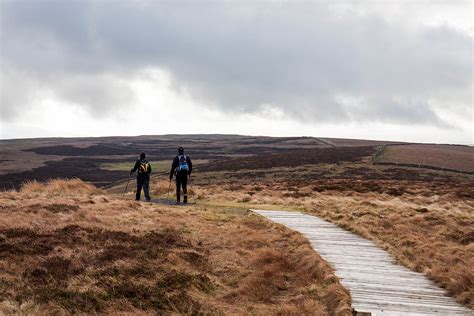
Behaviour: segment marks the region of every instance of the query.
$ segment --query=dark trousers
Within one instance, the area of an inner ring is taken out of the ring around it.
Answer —
[[[140,200],[141,195],[141,191],[143,187],[143,189],[146,200],[150,200],[149,189],[149,182],[150,178],[149,174],[138,174],[137,179],[137,185],[136,196],[136,200]]]
[[[182,186],[184,196],[183,201],[185,203],[187,203],[187,175],[177,175],[176,180],[176,194],[177,202],[180,202],[180,190]]]

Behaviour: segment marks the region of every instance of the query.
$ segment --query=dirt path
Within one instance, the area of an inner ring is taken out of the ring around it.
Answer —
[[[414,272],[400,265],[386,252],[377,247],[374,243],[338,227],[315,216],[307,215],[299,212],[252,210],[256,213],[299,232],[307,237],[316,251],[328,262],[333,266],[342,283],[351,293],[354,309],[358,312],[368,312],[374,315],[474,315],[472,311],[458,304],[453,298],[446,296],[445,291],[438,287],[426,278],[423,274]]]

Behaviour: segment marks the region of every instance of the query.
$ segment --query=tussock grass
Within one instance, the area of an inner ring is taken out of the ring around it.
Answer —
[[[45,183],[35,181],[35,180],[24,183],[21,188],[20,191],[23,195],[28,194],[39,194],[49,196],[72,196],[92,194],[103,194],[103,191],[90,184],[84,182],[79,179],[75,178],[76,179],[52,179]]]
[[[151,181],[150,190],[150,194],[155,195],[166,195],[169,191],[171,195],[172,194],[173,194],[175,190],[175,183],[173,182],[168,181],[164,180],[153,180]]]
[[[209,205],[176,207],[131,201],[107,194],[78,180],[53,180],[46,184],[28,183],[20,192],[0,192],[0,314],[84,314],[254,314],[311,315],[350,314],[350,296],[339,283],[332,270],[311,248],[308,242],[298,234],[237,208],[214,207]]]

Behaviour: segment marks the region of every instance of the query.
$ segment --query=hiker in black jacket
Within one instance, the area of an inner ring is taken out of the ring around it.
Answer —
[[[178,155],[174,159],[171,168],[169,178],[171,182],[174,174],[176,177],[176,192],[177,204],[181,203],[180,202],[180,186],[183,190],[184,199],[183,197],[183,203],[188,203],[187,196],[187,182],[192,172],[192,164],[191,160],[188,156],[184,155],[184,150],[182,146],[178,150]]]
[[[137,177],[137,183],[136,200],[139,201],[140,199],[142,187],[147,201],[151,200],[149,193],[149,183],[151,170],[151,166],[149,162],[145,159],[146,155],[144,152],[142,152],[130,172],[130,176],[138,170]]]

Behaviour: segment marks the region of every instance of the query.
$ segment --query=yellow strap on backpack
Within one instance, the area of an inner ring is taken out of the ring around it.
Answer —
[[[150,167],[150,166],[148,162],[144,164],[140,163],[140,167],[139,168],[141,173],[145,173],[149,171]]]

